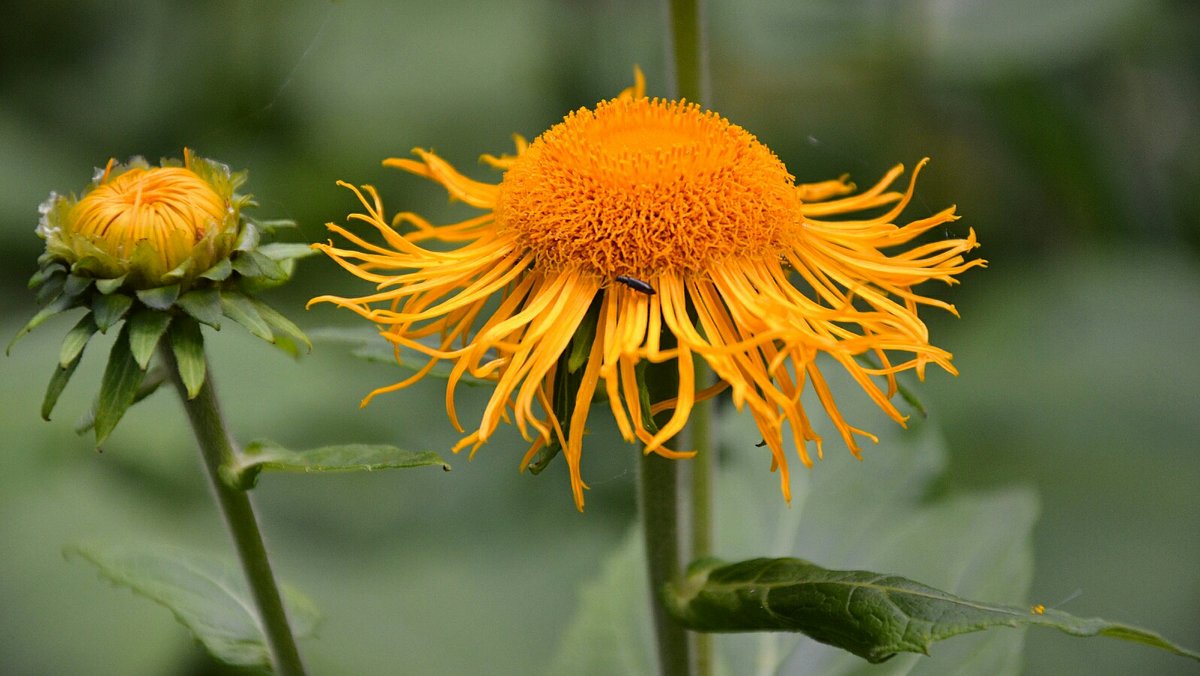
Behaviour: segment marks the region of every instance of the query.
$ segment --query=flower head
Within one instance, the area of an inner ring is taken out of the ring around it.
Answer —
[[[890,401],[897,373],[934,363],[953,373],[950,353],[931,345],[918,306],[954,307],[912,290],[929,279],[954,284],[954,276],[984,261],[963,259],[977,244],[974,236],[911,245],[921,234],[958,218],[953,207],[901,226],[894,223],[912,197],[920,162],[903,192],[888,190],[904,170],[897,165],[872,187],[859,193],[845,178],[799,185],[774,153],[744,129],[692,103],[646,98],[639,72],[637,84],[614,99],[572,112],[529,144],[518,136],[516,155],[481,158],[504,173],[499,185],[470,180],[433,153],[416,148],[417,159],[391,158],[383,164],[431,179],[483,214],[458,223],[437,226],[408,211],[388,217],[374,187],[341,184],[357,193],[365,211],[349,216],[377,228],[384,244],[371,243],[336,223],[328,226],[357,248],[314,244],[354,275],[377,284],[377,293],[356,298],[324,296],[312,300],[336,303],[374,322],[396,349],[422,354],[428,361],[414,376],[367,396],[411,386],[442,360],[452,364],[445,402],[451,423],[466,435],[454,449],[478,449],[509,417],[532,444],[522,468],[546,447],[561,447],[567,461],[576,505],[582,509],[584,484],[580,469],[585,428],[594,397],[601,390],[623,437],[665,457],[688,457],[664,445],[683,428],[695,402],[728,388],[737,408],[749,408],[779,469],[785,498],[790,491],[782,432],[786,422],[802,462],[812,464],[805,442],[822,445],[799,398],[810,385],[848,447],[858,454],[856,435],[875,438],[844,421],[816,361],[822,353],[841,364],[885,413],[903,425],[904,418]],[[490,380],[494,388],[481,418],[466,432],[454,404],[455,386],[466,376]],[[679,372],[676,397],[648,405],[641,367],[648,363],[672,363]],[[694,360],[706,360],[720,382],[697,392]],[[660,428],[651,416],[672,410]]]
[[[138,290],[160,286],[198,275],[232,252],[238,235],[239,213],[249,198],[233,194],[244,176],[231,174],[227,167],[186,152],[182,165],[167,160],[159,167],[152,167],[140,157],[120,166],[111,159],[80,198],[53,194],[42,206],[38,234],[47,240],[47,253],[95,278],[124,278],[127,286]]]
[[[256,291],[286,282],[297,258],[313,253],[306,245],[276,243],[260,245],[260,232],[294,224],[289,221],[257,221],[242,212],[253,203],[251,197],[234,192],[246,179],[245,172],[233,173],[224,164],[195,156],[185,148],[183,161],[164,160],[155,168],[139,157],[121,165],[110,160],[80,197],[53,194],[41,206],[37,233],[47,244],[30,285],[44,306],[13,338],[8,348],[52,315],[81,308],[86,311],[68,334],[43,402],[42,415],[48,419],[92,336],[124,322],[110,353],[93,420],[97,445],[104,441],[129,406],[162,382],[162,370],[148,368],[159,343],[170,345],[189,396],[196,396],[205,379],[201,323],[218,329],[225,318],[241,324],[257,336],[295,355],[309,340],[290,320],[253,296]]]

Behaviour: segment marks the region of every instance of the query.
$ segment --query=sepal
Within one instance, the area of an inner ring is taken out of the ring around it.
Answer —
[[[127,410],[133,403],[146,373],[138,364],[131,351],[129,337],[129,326],[127,322],[122,328],[110,352],[108,360],[101,382],[101,387],[96,403],[94,425],[95,441],[97,448],[106,440]]]

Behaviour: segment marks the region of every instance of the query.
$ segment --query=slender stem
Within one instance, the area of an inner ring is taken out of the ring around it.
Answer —
[[[712,481],[715,462],[714,449],[711,442],[711,416],[713,399],[695,403],[689,417],[690,447],[696,454],[691,463],[691,557],[695,559],[710,556],[713,550],[713,534]],[[695,368],[696,389],[706,388],[710,380],[710,371],[706,362],[698,361]]]
[[[701,0],[668,0],[670,31],[669,49],[671,53],[667,63],[672,65],[673,86],[670,94],[671,98],[681,98],[700,103],[707,101],[709,94],[707,83],[707,50],[705,34],[703,28],[703,9]]]
[[[689,418],[690,446],[697,453],[691,463],[691,550],[690,555],[693,560],[709,557],[713,552],[713,475],[715,463],[715,449],[711,441],[711,418],[713,398],[695,404]],[[696,676],[710,676],[713,672],[713,650],[711,633],[694,633],[696,668]],[[708,386],[710,379],[710,370],[706,362],[699,360],[696,365],[696,389],[702,389]]]
[[[668,0],[671,74],[670,92],[672,97],[703,103],[709,99],[706,40],[703,18],[704,12],[701,0]],[[712,497],[713,451],[710,438],[711,400],[695,404],[689,417],[690,445],[697,453],[691,464],[690,499],[682,507],[687,510],[691,530],[690,555],[693,559],[709,556],[712,552]],[[696,633],[691,635],[693,665],[697,676],[710,676],[713,672],[713,652],[711,635]],[[701,359],[696,368],[696,388],[703,388],[709,379],[709,369]]]
[[[164,344],[160,352],[166,362],[195,434],[211,484],[233,540],[255,601],[275,672],[287,676],[299,676],[305,673],[301,658],[285,612],[280,591],[275,580],[250,499],[246,492],[229,487],[220,478],[220,468],[233,460],[235,452],[233,442],[224,423],[211,376],[211,368],[206,368],[204,384],[195,398],[188,399],[186,389],[178,374],[178,365],[171,349]]]
[[[651,454],[641,457],[638,474],[639,504],[647,561],[651,609],[654,622],[660,674],[664,676],[692,676],[692,649],[689,633],[668,614],[662,596],[667,585],[679,578],[683,559],[680,523],[688,504],[680,499],[679,490],[680,461]],[[677,396],[679,384],[678,366],[671,362],[646,365],[644,375],[650,401],[660,401]],[[675,336],[668,332],[661,337],[662,347],[668,349],[675,347]]]
[[[661,593],[667,583],[678,578],[681,570],[678,486],[679,461],[651,454],[643,457],[639,465],[639,501],[647,559],[651,596],[651,605],[657,642],[660,672],[664,676],[687,676],[691,674],[689,633],[669,616],[661,599]]]

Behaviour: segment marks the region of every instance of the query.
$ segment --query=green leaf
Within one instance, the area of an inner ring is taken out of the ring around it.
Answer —
[[[147,308],[142,308],[135,312],[128,321],[131,351],[140,368],[146,369],[157,345],[171,320],[171,316],[165,312]]]
[[[142,303],[151,308],[164,311],[169,309],[176,301],[179,297],[180,293],[180,284],[173,284],[171,285],[136,291],[137,297]]]
[[[145,371],[139,366],[131,351],[129,341],[129,328],[127,323],[122,329],[112,347],[101,382],[101,386],[96,405],[95,423],[94,425],[96,445],[100,446],[108,437],[126,411],[134,402],[135,397],[145,375]]]
[[[938,586],[960,596],[990,599],[1021,606],[1027,597],[1033,571],[1030,536],[1038,511],[1036,498],[1028,489],[1018,488],[930,499],[929,494],[945,464],[946,454],[939,434],[929,422],[913,420],[908,430],[890,426],[846,377],[826,368],[833,393],[848,420],[876,419],[870,429],[880,435],[880,444],[864,447],[861,462],[833,440],[826,443],[824,457],[810,469],[796,461],[796,450],[787,444],[792,499],[789,505],[780,494],[780,474],[770,472],[770,451],[754,446],[762,437],[749,413],[719,408],[712,427],[720,432],[715,502],[715,553],[730,561],[761,556],[808,558],[832,567],[886,570]],[[894,674],[959,674],[986,673],[990,676],[1018,676],[1022,671],[1023,630],[971,634],[940,645],[931,658],[906,653],[876,668],[850,653],[814,641],[801,634],[780,632],[713,635],[717,673],[802,674],[822,676],[883,676]],[[558,662],[581,667],[552,673],[606,673],[606,656],[632,654],[654,656],[653,634],[640,629],[651,622],[645,597],[627,592],[647,585],[643,561],[639,560],[604,578],[611,582],[595,593],[596,603],[583,602],[558,649]],[[599,626],[618,612],[608,607],[622,601],[621,623],[598,632],[581,629]],[[818,433],[835,440],[838,434],[826,420],[812,416]],[[808,397],[803,402],[808,411],[820,411],[820,402]],[[619,551],[611,561],[629,561],[629,552]]]
[[[235,246],[235,250],[239,252],[246,252],[254,250],[258,245],[260,241],[260,233],[258,227],[252,222],[246,221],[240,233],[238,240]]]
[[[268,243],[258,247],[257,251],[271,259],[277,261],[291,260],[295,259],[309,257],[319,252],[311,247],[311,245],[303,243]]]
[[[188,257],[177,266],[171,270],[163,274],[162,281],[173,282],[178,282],[188,277],[195,263],[194,259]]]
[[[97,279],[95,283],[97,289],[103,294],[108,295],[120,288],[126,280],[127,275],[123,275],[115,278],[109,278]]]
[[[249,251],[241,252],[233,258],[232,265],[234,270],[244,277],[255,278],[264,278],[268,280],[283,280],[287,278],[287,274],[278,262],[254,249]]]
[[[552,404],[556,419],[560,421],[570,421],[573,414],[575,399],[583,374],[569,366],[574,359],[576,350],[572,349],[569,355],[565,353],[559,355],[555,372],[554,399]],[[527,469],[534,475],[538,475],[562,452],[562,445],[556,434],[552,436],[538,451],[528,464]],[[574,340],[585,330],[581,328],[577,331]]]
[[[70,268],[72,273],[79,272],[87,273],[88,276],[99,278],[106,275],[109,265],[97,255],[88,254],[81,257],[73,262]],[[111,257],[107,260],[111,261]]]
[[[46,390],[40,412],[43,420],[49,421],[54,408],[59,398],[72,376],[81,360],[82,352],[66,365],[56,365]]]
[[[43,264],[44,258],[39,256],[39,268],[28,280],[27,287],[31,290],[35,290],[47,283],[51,279],[57,277],[67,275],[67,267],[60,262],[49,263]]]
[[[13,346],[17,341],[52,316],[79,305],[78,299],[61,294],[39,311],[15,334],[6,347],[6,355],[10,353]]]
[[[157,366],[148,370],[133,399],[132,405],[137,404],[155,392],[167,380],[168,374],[166,370]],[[94,403],[91,408],[75,423],[74,430],[75,434],[83,434],[95,427],[96,407]]]
[[[266,323],[258,312],[250,298],[244,295],[234,292],[225,292],[220,295],[220,301],[223,314],[244,327],[253,335],[269,342],[274,342],[274,335],[270,326]]]
[[[76,361],[86,345],[97,330],[96,325],[90,312],[83,316],[79,321],[65,336],[59,355],[59,366],[65,368],[71,363]]]
[[[49,275],[40,283],[35,287],[30,287],[36,291],[35,296],[36,302],[40,305],[44,305],[61,294],[64,288],[67,275],[66,271],[60,271],[56,273]]]
[[[100,332],[104,333],[124,317],[132,305],[133,301],[129,296],[117,293],[96,296],[93,301],[92,309],[95,320]]]
[[[251,298],[252,303],[262,319],[271,327],[275,340],[274,342],[276,346],[295,357],[299,356],[301,347],[307,352],[311,351],[312,345],[309,339],[300,328],[281,313],[268,304],[260,300]]]
[[[195,319],[218,330],[220,329],[220,320],[223,315],[221,307],[220,294],[218,290],[214,288],[194,289],[185,293],[178,298],[176,304]]]
[[[72,297],[81,296],[93,283],[94,279],[89,276],[80,276],[73,274],[69,274],[66,279],[62,291],[64,294]]]
[[[713,559],[691,565],[685,579],[672,586],[664,597],[671,615],[688,629],[711,632],[760,631],[798,631],[826,644],[840,647],[873,663],[884,662],[902,651],[928,654],[931,643],[956,635],[1001,626],[1041,625],[1053,627],[1076,636],[1107,636],[1146,644],[1200,661],[1200,654],[1176,646],[1153,632],[1096,618],[1077,618],[1059,611],[1038,612],[1029,608],[971,601],[898,576],[865,571],[832,571],[798,558],[761,558],[730,564]]]
[[[222,468],[223,478],[232,486],[243,489],[253,487],[260,471],[315,473],[370,471],[435,466],[449,472],[450,467],[437,453],[409,451],[386,445],[351,444],[322,447],[303,451],[292,451],[266,439],[250,442],[239,456],[237,465]]]
[[[95,565],[105,578],[167,608],[214,657],[228,664],[251,667],[270,667],[270,656],[255,608],[256,604],[240,567],[232,561],[221,561],[198,553],[166,546],[122,546],[87,544],[66,547],[63,554],[69,559],[77,556]],[[284,603],[293,633],[299,637],[312,635],[320,616],[311,601],[283,584]]]
[[[265,220],[259,219],[246,215],[246,220],[254,224],[261,232],[271,233],[280,229],[293,229],[298,227],[297,221],[289,219],[271,219]]]
[[[651,434],[655,434],[659,431],[653,415],[651,412],[652,406],[650,399],[650,395],[645,376],[648,362],[644,360],[640,360],[635,367],[635,376],[639,393],[639,403],[644,429]]]
[[[188,399],[195,398],[204,384],[206,373],[206,360],[202,332],[197,321],[182,316],[171,324],[169,331],[170,344],[178,366],[178,373],[187,391]]]
[[[48,421],[58,400],[74,373],[81,360],[84,349],[97,328],[90,313],[83,317],[66,335],[60,351],[59,362],[55,369],[47,386],[40,412],[43,419]]]
[[[585,364],[593,346],[600,305],[598,299],[591,304],[588,312],[572,337],[570,344],[569,356],[565,364],[571,374],[575,373]]]
[[[229,278],[233,271],[232,264],[228,258],[223,258],[208,270],[199,275],[200,278],[208,279],[214,281],[222,281]]]

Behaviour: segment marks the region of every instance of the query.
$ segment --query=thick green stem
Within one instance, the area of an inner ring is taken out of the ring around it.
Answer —
[[[196,437],[211,484],[233,540],[255,601],[275,672],[287,676],[304,675],[304,667],[283,606],[282,597],[274,577],[250,499],[246,492],[229,487],[221,479],[220,468],[234,459],[234,445],[224,423],[212,381],[210,368],[206,368],[205,382],[195,398],[188,400],[186,388],[178,375],[178,367],[171,349],[165,346],[160,352],[167,363]]]
[[[713,488],[712,484],[715,465],[715,449],[711,441],[711,417],[713,400],[709,399],[695,404],[689,418],[690,446],[696,453],[691,465],[690,513],[691,517],[691,546],[690,556],[693,561],[713,555]],[[710,676],[713,672],[712,635],[705,633],[694,633],[696,669],[697,676]],[[695,367],[696,390],[709,386],[710,370],[706,362],[699,360]]]
[[[663,676],[687,676],[692,674],[690,649],[688,632],[669,616],[661,599],[661,594],[667,583],[678,578],[681,571],[680,539],[679,528],[681,502],[678,497],[679,461],[651,454],[643,457],[639,465],[639,502],[650,584],[652,612],[656,634],[660,671]]]
[[[680,528],[688,503],[680,499],[679,490],[680,461],[649,454],[641,458],[638,474],[639,503],[647,560],[650,597],[659,661],[659,673],[663,676],[691,676],[693,672],[693,657],[690,634],[668,614],[662,596],[667,584],[679,579],[684,558]],[[678,366],[672,362],[646,365],[644,374],[649,401],[660,401],[677,396],[679,382]],[[666,332],[662,337],[662,348],[669,349],[675,346],[675,335]]]

